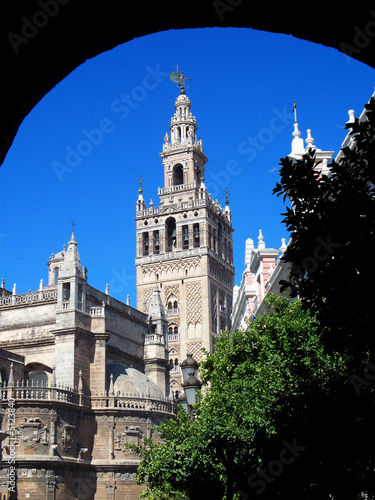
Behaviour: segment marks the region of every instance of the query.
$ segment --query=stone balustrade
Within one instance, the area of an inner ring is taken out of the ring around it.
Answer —
[[[0,298],[0,306],[23,305],[27,305],[38,302],[51,302],[57,300],[57,287],[52,289],[42,290],[20,294],[14,294],[5,296]]]
[[[0,391],[0,403],[4,403],[10,400],[14,400],[19,407],[22,403],[29,404],[37,401],[39,406],[48,401],[61,402],[94,409],[114,408],[135,411],[152,411],[175,414],[177,410],[176,404],[168,398],[157,400],[151,398],[144,394],[135,394],[119,393],[110,395],[108,390],[100,395],[86,395],[74,388],[63,385],[58,385],[55,387],[49,387],[37,384],[33,385],[22,385],[8,386],[4,383]]]

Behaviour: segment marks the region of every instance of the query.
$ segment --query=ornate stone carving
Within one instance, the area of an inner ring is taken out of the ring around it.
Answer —
[[[49,439],[49,431],[46,425],[38,418],[28,418],[24,417],[24,422],[19,425],[19,429],[20,437],[23,443],[26,448],[34,448],[40,443],[44,445],[48,445]]]
[[[176,297],[177,301],[181,300],[180,299],[180,290],[179,285],[176,284],[174,285],[165,286],[164,291],[164,296],[165,298],[164,303],[166,304],[169,298],[172,294]]]
[[[202,323],[202,309],[201,286],[201,282],[188,282],[186,285],[186,306],[187,310],[186,315],[187,321],[187,325],[191,324],[194,325],[198,323]]]
[[[125,446],[129,444],[139,445],[143,438],[143,434],[139,426],[132,426],[128,427],[126,426],[124,431],[116,434],[114,442],[116,452],[117,451],[121,451],[125,454],[131,454],[134,452],[130,449],[127,449]]]
[[[68,424],[65,424],[62,429],[62,433],[61,440],[62,447],[65,452],[69,451],[72,448],[74,440],[74,436],[76,427]]]

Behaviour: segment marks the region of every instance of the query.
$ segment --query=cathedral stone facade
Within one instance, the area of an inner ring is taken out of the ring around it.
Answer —
[[[183,394],[180,364],[190,353],[199,362],[203,356],[203,348],[212,352],[213,338],[229,327],[234,279],[231,214],[227,199],[224,210],[207,192],[204,180],[206,159],[201,140],[197,138],[197,124],[183,86],[180,91],[161,155],[164,172],[164,187],[159,189],[160,206],[147,208],[143,198],[141,180],[136,210],[137,268],[137,309],[89,285],[87,269],[82,266],[74,231],[67,246],[48,259],[48,285],[41,281],[37,291],[18,294],[16,285],[8,291],[3,281],[0,290],[0,438],[2,457],[0,476],[0,500],[12,498],[55,499],[136,500],[142,488],[134,483],[139,459],[128,445],[141,443],[146,438],[160,439],[153,426],[176,415],[178,398]]]
[[[158,439],[151,427],[176,414],[176,404],[169,396],[169,370],[167,346],[167,323],[158,288],[153,290],[147,315],[90,286],[87,280],[87,269],[82,267],[74,233],[67,248],[49,258],[48,286],[41,282],[38,291],[18,294],[15,285],[12,292],[6,290],[3,282],[0,295],[0,339],[1,407],[2,469],[0,473],[0,498],[63,499],[138,499],[141,488],[134,483],[139,458],[126,445],[140,443],[147,437]]]
[[[170,360],[174,365],[170,372],[172,393],[175,397],[182,393],[180,363],[190,353],[199,363],[203,356],[203,347],[211,353],[214,337],[230,327],[230,321],[234,280],[232,226],[232,219],[227,197],[224,210],[210,195],[205,186],[204,173],[207,159],[204,153],[202,140],[197,137],[197,122],[191,111],[191,103],[182,86],[175,103],[175,112],[171,119],[169,129],[164,138],[163,150],[160,154],[164,171],[164,186],[158,189],[160,204],[155,207],[152,201],[147,209],[144,199],[141,179],[138,199],[136,205],[137,267],[137,309],[144,311],[148,310],[153,291],[157,286],[166,312],[168,324],[168,345]]]

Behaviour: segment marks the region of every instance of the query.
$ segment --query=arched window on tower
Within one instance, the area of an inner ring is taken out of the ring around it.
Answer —
[[[153,232],[153,242],[154,246],[153,251],[154,255],[155,255],[159,254],[160,250],[160,244],[159,235],[159,231],[157,230]]]
[[[188,249],[189,247],[189,230],[188,225],[184,225],[182,228],[182,243],[183,249]]]
[[[194,246],[195,248],[200,246],[200,236],[199,223],[195,223],[193,226],[193,236]]]
[[[175,218],[171,217],[166,220],[166,236],[167,242],[166,247],[167,251],[172,251],[172,250],[176,245],[176,223]]]
[[[149,253],[149,237],[147,232],[146,232],[144,233],[143,234],[143,255],[147,256]]]
[[[170,324],[168,327],[168,341],[171,342],[175,342],[180,340],[179,335],[179,330],[178,325],[174,324]]]
[[[176,164],[173,168],[173,186],[181,185],[184,183],[183,180],[183,168],[181,164]]]
[[[56,267],[54,269],[54,284],[57,285],[58,283],[59,269],[60,268]]]

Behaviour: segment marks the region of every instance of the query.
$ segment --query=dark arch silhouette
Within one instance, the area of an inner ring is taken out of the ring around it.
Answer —
[[[175,29],[212,27],[240,27],[286,34],[337,49],[370,66],[375,67],[375,10],[357,3],[349,8],[317,2],[306,9],[303,3],[278,2],[271,4],[264,2],[250,2],[246,0],[210,0],[206,2],[195,0],[180,4],[167,0],[163,2],[148,2],[146,10],[144,2],[133,2],[129,5],[119,1],[91,2],[84,0],[3,0],[0,28],[0,43],[2,71],[1,85],[2,101],[0,128],[0,163],[1,165],[23,119],[47,92],[83,62],[132,39],[160,31]]]

